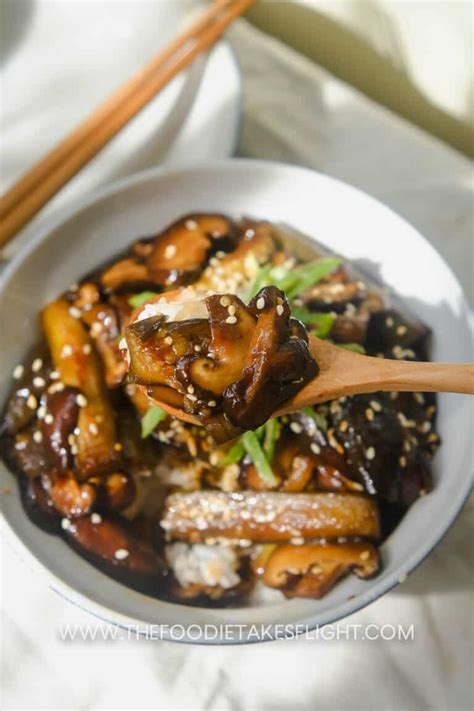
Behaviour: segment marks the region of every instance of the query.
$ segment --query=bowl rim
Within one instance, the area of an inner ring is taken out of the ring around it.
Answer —
[[[56,214],[54,218],[45,223],[32,238],[22,246],[7,265],[0,277],[0,298],[8,287],[10,280],[29,254],[67,221],[96,203],[124,190],[150,180],[186,173],[196,173],[219,170],[234,171],[265,168],[305,176],[315,176],[340,188],[357,194],[370,204],[386,211],[411,230],[413,234],[436,259],[440,260],[459,289],[459,302],[467,315],[471,313],[461,286],[451,267],[423,235],[404,218],[389,207],[364,191],[341,180],[308,168],[275,161],[247,158],[230,158],[189,164],[181,163],[171,166],[154,167],[122,178],[79,198]],[[377,585],[358,595],[355,601],[349,600],[339,605],[336,617],[329,612],[321,613],[322,619],[315,623],[314,612],[294,623],[294,627],[300,626],[307,632],[334,623],[360,610],[391,590],[424,561],[453,525],[469,495],[472,486],[471,477],[467,475],[464,486],[459,488],[457,496],[451,500],[450,513],[429,542],[419,546],[406,562],[402,577],[398,569]],[[132,626],[143,627],[150,623],[138,618],[130,618],[78,591],[41,562],[19,537],[2,512],[0,520],[2,530],[8,544],[30,568],[47,580],[51,589],[70,602],[104,622],[128,629]],[[217,638],[216,640],[194,639],[186,634],[181,640],[165,634],[160,638],[182,643],[220,645],[245,644],[299,636],[292,632],[279,636],[273,630],[265,640],[249,638],[248,633],[236,639]],[[472,320],[468,315],[469,328],[473,330]]]

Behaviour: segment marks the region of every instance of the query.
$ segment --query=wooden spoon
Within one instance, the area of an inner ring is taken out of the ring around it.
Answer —
[[[318,338],[310,336],[310,349],[320,368],[318,375],[273,414],[279,416],[299,410],[304,407],[345,396],[379,391],[416,392],[450,392],[474,394],[474,363],[438,363],[395,360],[379,358],[357,354]],[[198,420],[182,410],[156,400],[159,406],[171,415],[189,423],[200,424]]]

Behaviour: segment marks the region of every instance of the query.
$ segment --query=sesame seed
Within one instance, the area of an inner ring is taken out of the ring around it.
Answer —
[[[403,456],[402,455],[399,459],[399,463],[402,468],[406,467],[407,461],[405,457]]]
[[[216,452],[211,452],[209,459],[210,464],[214,466],[217,466],[220,460],[219,454]]]
[[[407,327],[403,325],[397,326],[396,333],[398,336],[402,336],[406,334],[407,332]]]
[[[59,379],[60,374],[59,373],[57,370],[54,370],[50,372],[50,378],[51,380],[55,380]]]
[[[303,431],[303,427],[299,423],[295,422],[293,422],[290,424],[290,428],[294,433],[298,434],[302,432]]]
[[[265,307],[265,299],[262,297],[261,297],[257,300],[256,305],[257,309],[259,310],[263,310]]]
[[[81,393],[79,393],[76,397],[76,404],[80,407],[86,407],[88,403],[87,398]]]
[[[386,326],[390,328],[394,326],[394,319],[391,317],[387,317],[385,321],[386,325]]]
[[[372,409],[371,408],[367,408],[365,412],[365,415],[368,421],[373,421],[374,417],[374,413]]]
[[[51,385],[48,389],[48,393],[53,394],[60,391],[64,390],[65,386],[64,383],[60,382],[56,382]]]
[[[97,435],[99,430],[98,431],[98,427],[96,423],[90,423],[89,426],[89,430],[93,435]]]
[[[88,355],[92,352],[92,346],[89,344],[85,344],[82,349],[83,354]]]
[[[26,441],[19,441],[15,443],[15,449],[18,450],[22,450],[26,449],[27,445]]]
[[[165,260],[166,259],[170,259],[175,255],[177,251],[177,247],[173,244],[168,244],[170,245],[167,245],[164,251]]]
[[[187,219],[189,220],[186,220],[185,225],[186,229],[191,230],[195,230],[198,226],[197,222],[191,219]]]
[[[187,394],[187,399],[193,402],[196,402],[198,398],[195,395],[191,394]]]
[[[414,393],[415,400],[420,404],[424,404],[425,400],[424,396],[420,393]]]
[[[379,413],[382,409],[382,407],[380,403],[374,400],[371,400],[370,403],[371,408],[375,411]]]
[[[421,425],[420,430],[421,432],[426,434],[427,433],[430,431],[432,426],[430,422],[426,421]]]
[[[76,307],[73,306],[69,308],[69,313],[72,317],[77,319],[81,318],[81,310]]]
[[[194,351],[197,352],[201,352],[201,350],[202,350],[200,345],[195,345],[194,347]]]
[[[33,410],[37,410],[38,404],[36,397],[32,394],[30,394],[27,399],[26,403],[29,408]]]
[[[284,311],[284,309],[283,305],[279,304],[276,308],[276,312],[278,316],[279,316],[283,315]]]
[[[32,364],[31,368],[33,372],[37,372],[42,369],[43,364],[43,360],[40,358],[36,358],[32,363]]]
[[[34,387],[38,388],[42,388],[45,387],[46,383],[46,382],[43,377],[38,376],[34,378],[32,382],[33,382]]]
[[[38,419],[42,419],[46,416],[46,412],[47,412],[46,406],[42,405],[37,409],[37,410],[36,414]]]
[[[369,559],[370,557],[370,551],[368,550],[364,550],[360,555],[360,559],[363,561],[365,561]]]
[[[99,524],[102,522],[102,518],[100,515],[100,514],[94,512],[94,513],[91,514],[91,522],[94,524]]]
[[[52,414],[48,413],[49,414],[46,414],[44,418],[44,422],[47,424],[51,424],[54,422],[54,418]]]
[[[234,316],[236,312],[236,308],[234,305],[230,305],[227,310],[230,316]]]
[[[349,424],[347,420],[342,420],[339,426],[339,431],[344,432],[348,430]]]
[[[208,406],[211,407],[215,407],[217,406],[217,402],[215,400],[212,400],[208,401]]]
[[[114,450],[118,452],[122,451],[123,447],[121,443],[120,442],[116,442],[114,445]]]
[[[227,296],[222,296],[219,301],[220,305],[224,307],[224,308],[228,307],[231,303],[231,299]]]
[[[60,355],[61,358],[70,357],[73,353],[73,349],[71,345],[67,344],[65,344],[62,349]]]
[[[290,543],[293,545],[303,545],[304,543],[305,542],[303,537],[293,537],[290,539]]]
[[[24,373],[24,366],[22,365],[17,365],[14,370],[13,373],[13,377],[16,381],[17,380],[21,379]]]
[[[117,560],[124,560],[129,557],[130,554],[128,550],[121,548],[120,548],[115,551],[114,555]]]
[[[80,429],[79,427],[75,427],[73,431],[73,433],[76,437],[77,436],[80,434]]]
[[[71,526],[71,521],[67,518],[63,518],[61,521],[61,528],[64,530],[68,530]]]
[[[376,452],[375,451],[374,447],[370,447],[366,450],[365,455],[368,460],[373,460],[375,457]]]
[[[41,443],[43,438],[42,432],[38,430],[33,433],[33,438],[34,442],[39,443]]]
[[[195,390],[193,385],[191,383],[187,388],[187,392],[193,394]]]
[[[321,450],[319,446],[314,442],[312,442],[310,446],[311,451],[315,454],[320,454]]]
[[[170,336],[166,336],[164,339],[164,343],[167,345],[172,345],[173,341],[172,337]]]
[[[232,325],[237,323],[237,318],[234,316],[229,316],[225,321],[226,323]]]

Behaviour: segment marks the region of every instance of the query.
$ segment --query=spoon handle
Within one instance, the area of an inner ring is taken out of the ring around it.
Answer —
[[[399,391],[419,391],[450,392],[474,394],[474,363],[441,363],[386,360],[381,362],[378,374],[380,390]]]

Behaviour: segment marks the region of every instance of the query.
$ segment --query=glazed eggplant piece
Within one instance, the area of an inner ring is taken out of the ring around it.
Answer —
[[[183,302],[183,310],[179,310],[178,302],[169,303],[161,299],[145,306],[138,317],[154,309],[169,309],[172,305],[181,314],[187,303],[187,311],[201,313],[204,305],[208,317],[166,322],[164,313],[133,322],[125,331],[130,360],[129,377],[132,382],[150,386],[165,385],[181,392],[183,409],[205,422],[221,414],[237,429],[253,429],[264,423],[280,404],[291,397],[317,373],[317,365],[309,351],[307,334],[302,324],[290,317],[290,308],[283,292],[275,287],[263,287],[246,307],[236,295],[211,295],[203,300]]]
[[[167,576],[168,568],[148,539],[139,537],[128,523],[118,519],[93,514],[71,522],[64,529],[65,540],[82,556],[112,577],[139,591],[154,594],[163,587]]]
[[[60,299],[47,305],[43,312],[43,327],[51,352],[54,365],[59,375],[58,386],[77,389],[76,401],[79,406],[77,427],[79,431],[71,445],[76,458],[76,465],[80,476],[85,478],[94,474],[101,474],[114,468],[117,460],[115,418],[106,387],[100,362],[94,350],[92,341],[80,319],[75,316],[66,300]]]
[[[289,494],[285,493],[242,491],[228,494],[220,491],[196,491],[188,493],[176,493],[168,497],[161,525],[170,538],[198,542],[210,537],[245,539],[261,542],[289,541],[293,538],[311,539],[319,537],[331,539],[342,537],[364,537],[377,540],[379,533],[379,519],[377,506],[374,500],[358,494],[338,494],[330,492]]]

